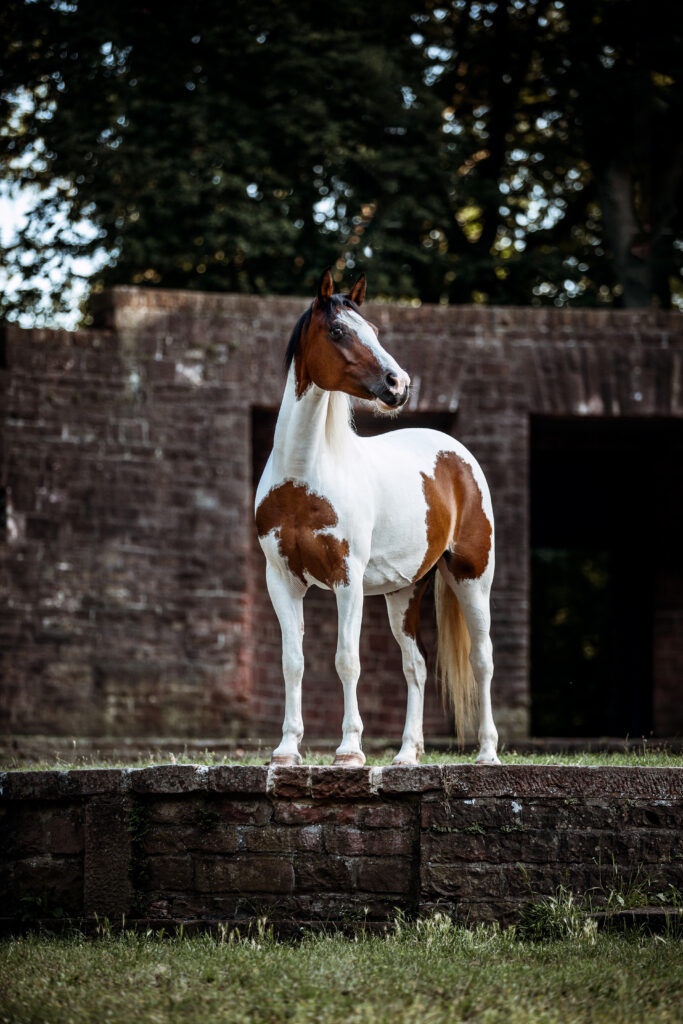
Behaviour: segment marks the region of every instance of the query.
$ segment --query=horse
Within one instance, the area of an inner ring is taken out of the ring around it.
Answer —
[[[272,754],[271,765],[301,765],[304,596],[312,585],[334,592],[339,628],[335,664],[343,689],[344,709],[341,740],[333,764],[345,767],[362,767],[366,761],[361,745],[362,725],[356,693],[360,671],[359,644],[364,596],[383,594],[392,631],[401,649],[403,671],[407,685],[407,710],[402,745],[392,764],[416,765],[423,753],[423,701],[427,669],[418,638],[420,602],[428,582],[434,576],[438,634],[437,668],[445,697],[455,713],[459,741],[474,706],[479,708],[477,764],[499,764],[490,693],[493,665],[490,632],[490,593],[494,567],[494,525],[490,494],[482,469],[463,445],[445,433],[425,428],[406,428],[370,437],[359,437],[353,427],[351,398],[373,401],[380,414],[396,416],[409,397],[410,377],[378,341],[378,329],[360,312],[367,288],[363,273],[347,294],[336,294],[329,268],[320,278],[314,300],[295,325],[284,357],[287,374],[272,450],[255,494],[255,523],[266,561],[267,589],[281,629],[285,703],[282,739]]]

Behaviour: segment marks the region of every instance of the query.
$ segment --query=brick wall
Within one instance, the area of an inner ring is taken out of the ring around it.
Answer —
[[[304,306],[301,300],[118,288],[100,297],[93,330],[71,333],[6,329],[0,371],[0,444],[8,523],[0,550],[0,583],[7,602],[0,623],[0,732],[16,734],[212,737],[273,735],[281,722],[283,704],[277,624],[265,596],[263,559],[255,544],[252,516],[253,465],[266,443],[255,409],[271,413],[279,406],[283,386],[282,357],[289,331]],[[529,416],[681,417],[681,316],[662,313],[369,305],[384,344],[412,374],[416,386],[408,414],[450,418],[458,437],[475,452],[490,481],[497,521],[497,565],[493,607],[496,708],[503,738],[528,734]],[[360,700],[367,735],[399,737],[406,704],[399,655],[387,626],[382,598],[367,601],[362,639]],[[312,592],[308,599],[304,705],[308,738],[339,735],[342,693],[334,673],[334,608],[329,594]],[[668,736],[681,729],[679,650],[673,634],[681,609],[681,592],[668,583],[655,613],[655,728]],[[428,737],[451,732],[430,684],[426,720]],[[662,546],[657,555],[664,573],[668,554]]]
[[[3,774],[0,778],[0,901],[3,907],[0,928],[38,920],[51,927],[67,918],[153,921],[157,925],[226,923],[241,926],[263,915],[280,924],[376,924],[394,917],[398,909],[413,915],[442,910],[464,921],[514,921],[527,903],[554,892],[561,883],[580,895],[591,890],[594,900],[642,870],[654,887],[683,886],[683,862],[679,859],[683,824],[682,769],[533,767],[478,768],[470,765],[346,770],[330,768],[273,769],[244,767],[163,766],[131,771],[114,770]]]

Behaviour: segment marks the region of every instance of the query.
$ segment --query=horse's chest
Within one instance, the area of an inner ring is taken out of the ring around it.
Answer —
[[[306,585],[308,576],[327,586],[344,585],[349,582],[348,571],[349,541],[329,531],[338,527],[338,515],[329,500],[311,491],[305,485],[287,481],[269,491],[256,510],[256,524],[260,540],[272,536],[276,543],[276,557],[285,565],[289,572]]]

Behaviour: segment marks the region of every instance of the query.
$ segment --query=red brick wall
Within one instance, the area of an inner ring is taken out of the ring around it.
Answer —
[[[655,892],[683,885],[683,864],[679,857],[683,810],[680,769],[515,766],[485,769],[470,765],[372,769],[215,767],[167,766],[133,770],[0,774],[0,930],[34,918],[49,928],[65,919],[147,921],[159,926],[246,925],[263,916],[295,932],[304,922],[326,926],[364,924],[371,927],[395,918],[398,909],[407,914],[448,913],[464,921],[514,921],[526,905],[565,886],[581,896],[589,892],[594,905],[644,867]]]
[[[19,734],[222,737],[248,733],[272,736],[281,721],[283,703],[276,622],[264,596],[264,563],[253,542],[252,503],[254,407],[277,409],[283,388],[282,355],[291,328],[304,305],[301,300],[121,288],[101,296],[95,329],[71,334],[7,328],[0,368],[2,480],[9,506],[9,524],[0,551],[0,585],[7,602],[0,623],[0,731]],[[679,381],[683,324],[678,314],[370,305],[384,342],[414,378],[413,413],[455,416],[457,435],[478,457],[491,484],[497,525],[497,564],[493,609],[495,661],[494,698],[502,736],[524,736],[528,728],[528,507],[529,415],[681,417],[683,410]],[[405,703],[399,656],[385,618],[382,599],[371,599],[366,609],[361,654],[363,669],[359,694],[367,735],[400,737]],[[335,624],[329,594],[311,592],[306,607],[304,707],[308,738],[339,736],[342,698],[333,667]],[[655,703],[668,734],[681,729],[679,651],[671,636],[673,617],[681,615],[679,596],[657,613]],[[427,736],[443,735],[448,728],[431,686],[427,709]]]

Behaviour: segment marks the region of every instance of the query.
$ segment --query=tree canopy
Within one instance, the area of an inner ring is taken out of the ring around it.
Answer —
[[[36,281],[54,279],[46,303],[56,311],[65,300],[57,269],[61,261],[100,259],[91,283],[94,288],[120,283],[246,292],[309,293],[322,267],[331,263],[337,275],[361,266],[371,278],[374,295],[434,302],[518,304],[669,306],[680,297],[683,259],[683,8],[635,0],[520,0],[427,2],[350,0],[339,8],[303,0],[209,0],[193,5],[83,0],[6,0],[0,13],[0,164],[4,180],[34,198],[27,224],[3,248],[4,264],[14,283],[3,299],[3,313],[11,318],[41,305]]]

